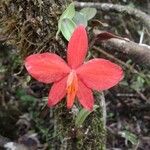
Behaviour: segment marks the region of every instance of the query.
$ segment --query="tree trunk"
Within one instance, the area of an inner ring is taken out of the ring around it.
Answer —
[[[58,41],[55,37],[57,30],[57,26],[59,17],[62,13],[67,5],[72,0],[22,0],[2,0],[0,3],[1,12],[0,10],[0,33],[1,37],[0,41],[12,47],[16,56],[18,56],[19,61],[22,62],[25,56],[33,53],[44,52],[54,52],[63,57],[67,56],[66,55],[66,42],[60,34]],[[79,128],[75,127],[75,115],[73,111],[67,110],[65,104],[61,103],[54,108],[50,109],[46,107],[43,109],[43,105],[37,104],[35,107],[29,106],[29,115],[32,111],[33,123],[31,129],[35,131],[39,134],[41,141],[48,144],[48,149],[77,150],[78,149],[92,149],[97,150],[104,149],[105,145],[105,132],[102,121],[102,112],[100,108],[96,111],[91,113],[84,123],[82,127]],[[7,69],[5,80],[8,85],[16,69],[11,66],[16,60],[12,59]],[[17,88],[16,86],[16,82],[11,84],[10,90],[12,90],[15,86],[15,90],[13,89],[13,95]],[[27,75],[26,71],[23,71],[23,75],[17,74],[17,78],[26,77]],[[24,85],[19,83],[19,88],[24,89]],[[29,86],[32,85],[33,81],[27,82]],[[47,87],[43,89],[47,91],[44,94],[48,93]],[[16,98],[15,94],[15,100],[20,100],[20,98]],[[24,65],[20,63],[19,66],[23,66]],[[36,82],[38,86],[40,84]],[[10,52],[7,53],[10,55]],[[20,69],[22,73],[21,67],[20,68]]]

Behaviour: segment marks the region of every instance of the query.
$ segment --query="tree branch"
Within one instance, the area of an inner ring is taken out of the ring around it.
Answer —
[[[149,46],[140,45],[140,44],[130,41],[127,41],[115,38],[111,38],[111,39],[104,41],[100,43],[99,43],[104,49],[111,50],[115,50],[122,53],[126,54],[135,62],[141,65],[145,65],[150,68],[150,50]]]
[[[124,6],[116,4],[104,3],[99,3],[83,2],[75,2],[75,4],[76,6],[81,8],[86,7],[93,7],[102,11],[107,12],[111,12],[109,11],[120,13],[124,13],[132,16],[141,20],[141,24],[142,22],[148,29],[149,31],[150,29],[150,16],[146,14],[146,13],[134,8],[132,8],[128,6]]]

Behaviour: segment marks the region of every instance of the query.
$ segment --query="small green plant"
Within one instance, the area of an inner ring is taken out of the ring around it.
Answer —
[[[132,143],[134,145],[136,145],[138,143],[138,139],[136,135],[126,130],[122,131],[119,132],[119,133],[124,139],[125,137],[126,143],[128,141]]]
[[[71,3],[66,9],[60,17],[59,21],[58,22],[58,30],[56,34],[57,39],[58,38],[58,34],[61,32],[66,39],[66,40],[70,41],[69,40],[73,32],[78,25],[84,25],[86,27],[88,25],[88,21],[94,17],[96,15],[97,11],[95,8],[89,8],[91,7],[84,8],[79,11],[76,11],[75,8],[74,3]]]
[[[91,111],[91,112],[83,108],[84,109],[82,109],[79,111],[75,120],[75,125],[76,127],[80,127],[84,122],[88,116],[93,112]],[[98,108],[100,107],[98,105],[94,105],[94,110],[93,111],[96,111],[97,107]]]

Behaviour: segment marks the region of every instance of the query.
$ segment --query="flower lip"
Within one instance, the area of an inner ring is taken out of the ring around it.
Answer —
[[[75,97],[78,89],[78,79],[76,73],[76,71],[75,70],[71,70],[70,74],[68,75],[67,84],[67,89],[66,87],[67,95],[67,107],[70,108],[71,108],[74,102]]]

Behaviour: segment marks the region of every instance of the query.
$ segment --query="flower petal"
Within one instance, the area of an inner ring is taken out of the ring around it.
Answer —
[[[93,91],[86,86],[84,85],[86,84],[82,83],[83,82],[79,80],[78,83],[78,87],[77,96],[80,103],[82,104],[84,108],[89,110],[92,111],[93,110],[94,100],[92,92]]]
[[[51,88],[50,93],[49,91],[48,101],[48,105],[49,107],[54,105],[58,103],[66,94],[66,88],[67,84],[66,86],[67,81],[67,77],[64,78],[57,82],[55,82]]]
[[[110,88],[117,84],[123,77],[123,72],[121,67],[107,60],[103,59],[93,59],[83,65],[79,68],[77,70],[77,75],[81,80],[82,81],[90,88],[94,89],[95,90],[105,90]]]
[[[70,40],[68,45],[67,56],[68,63],[70,67],[74,69],[81,65],[84,61],[86,54],[87,54],[88,42],[86,31],[84,26],[83,25],[79,25],[75,30],[73,33],[73,34]]]
[[[41,54],[36,54],[30,55],[30,56],[26,58],[25,62],[25,66],[30,75],[39,81],[46,83],[50,83],[56,81],[57,81],[64,77],[69,73],[70,69],[67,65],[64,60],[59,57],[58,55],[50,53],[43,53]]]

